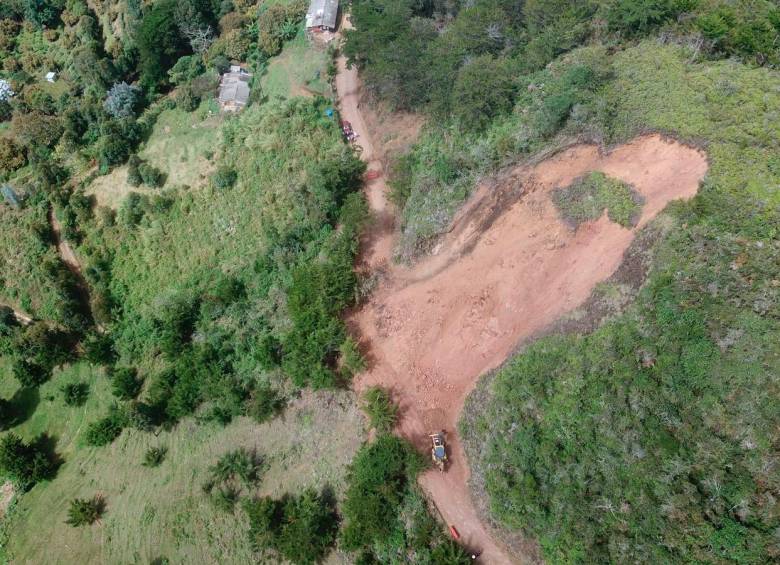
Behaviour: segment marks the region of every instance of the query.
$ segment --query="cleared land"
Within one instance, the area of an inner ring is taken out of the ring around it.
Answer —
[[[515,169],[504,180],[503,192],[525,195],[502,213],[495,197],[503,188],[482,186],[459,219],[436,256],[409,270],[396,270],[373,295],[370,302],[353,319],[371,361],[370,369],[358,379],[357,389],[379,384],[391,389],[403,412],[399,431],[423,450],[427,447],[427,433],[438,428],[448,430],[454,460],[447,474],[427,473],[420,480],[448,523],[456,525],[468,546],[484,549],[486,563],[509,562],[508,557],[490,541],[473,507],[467,485],[469,471],[455,429],[463,403],[480,374],[502,363],[519,340],[533,334],[585,301],[597,283],[606,279],[616,270],[635,233],[602,217],[573,231],[564,225],[550,198],[551,190],[571,184],[574,179],[594,169],[630,184],[646,199],[637,229],[645,225],[673,199],[693,197],[708,168],[705,156],[698,151],[656,136],[642,137],[603,156],[595,146],[583,145],[570,148],[534,167]]]
[[[281,54],[273,58],[260,82],[263,94],[271,99],[284,99],[296,96],[329,95],[330,89],[326,75],[329,58],[325,47],[313,47],[301,30],[296,38],[285,45]]]
[[[199,109],[189,113],[179,109],[171,109],[163,111],[158,118],[149,139],[139,153],[140,158],[161,170],[166,177],[165,189],[176,186],[195,188],[204,186],[214,169],[212,157],[220,145],[220,127],[224,120],[224,116],[214,113],[218,110],[211,99],[203,102]],[[152,194],[160,192],[143,186],[133,187],[127,183],[127,164],[112,170],[109,174],[97,177],[87,188],[85,192],[90,195],[94,195],[98,204],[117,209],[129,192]]]

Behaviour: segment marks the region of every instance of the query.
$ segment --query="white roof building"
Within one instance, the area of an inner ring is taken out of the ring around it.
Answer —
[[[235,112],[240,110],[247,105],[249,99],[250,91],[249,82],[252,75],[237,65],[231,65],[230,70],[221,76],[218,98],[220,106],[223,111]]]
[[[337,19],[339,8],[339,0],[311,0],[309,8],[306,17],[306,29],[320,31],[334,31],[337,26]]]

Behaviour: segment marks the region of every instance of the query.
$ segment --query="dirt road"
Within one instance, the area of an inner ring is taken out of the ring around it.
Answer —
[[[49,208],[48,217],[54,238],[56,247],[62,261],[66,267],[74,276],[76,283],[76,297],[84,314],[88,317],[90,322],[94,323],[91,307],[90,291],[89,286],[83,274],[81,265],[75,253],[69,243],[62,235],[62,227],[52,208]],[[95,324],[96,329],[102,333],[106,329],[100,324]]]
[[[464,402],[480,375],[504,362],[518,342],[536,333],[585,302],[596,284],[614,274],[636,231],[647,223],[673,199],[693,197],[707,169],[707,159],[701,152],[656,136],[644,136],[603,156],[595,146],[581,145],[570,148],[533,167],[520,167],[503,176],[502,184],[481,185],[434,256],[408,269],[390,265],[393,242],[393,217],[385,199],[385,178],[374,179],[366,188],[370,207],[381,218],[367,243],[365,262],[374,269],[386,265],[385,277],[367,304],[349,320],[367,355],[370,368],[356,379],[356,390],[379,384],[391,390],[402,411],[398,432],[426,451],[429,432],[441,429],[447,430],[451,463],[447,473],[427,472],[419,480],[447,523],[457,528],[466,547],[482,551],[481,563],[498,564],[534,561],[534,555],[512,555],[492,538],[475,509],[468,486],[469,468],[455,428]],[[561,222],[549,196],[551,191],[594,169],[632,184],[646,198],[641,217],[636,229],[626,229],[609,221],[605,215],[572,231]],[[340,60],[337,81],[342,117],[352,123],[371,169],[380,170],[358,104],[358,76]],[[514,194],[506,201],[496,200],[496,194]]]

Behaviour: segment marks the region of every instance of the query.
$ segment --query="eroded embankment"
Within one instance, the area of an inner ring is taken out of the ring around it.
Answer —
[[[483,550],[483,563],[502,563],[531,560],[532,556],[510,556],[494,542],[479,519],[468,490],[469,469],[455,428],[465,399],[481,374],[502,364],[518,342],[535,334],[583,303],[597,284],[614,274],[636,233],[672,200],[693,197],[708,168],[704,153],[654,134],[639,138],[604,155],[593,145],[576,145],[534,166],[519,167],[500,176],[501,182],[481,185],[439,248],[436,255],[409,269],[392,268],[364,307],[350,319],[367,353],[370,368],[356,380],[358,390],[376,384],[389,388],[400,405],[401,417],[398,431],[423,450],[427,448],[428,432],[447,429],[452,461],[447,473],[427,472],[420,481],[448,523],[457,527],[467,547]],[[636,228],[629,230],[609,221],[605,215],[572,231],[562,223],[550,198],[551,190],[569,185],[575,178],[595,169],[632,185],[646,200]],[[380,245],[368,252],[374,266],[390,246]]]

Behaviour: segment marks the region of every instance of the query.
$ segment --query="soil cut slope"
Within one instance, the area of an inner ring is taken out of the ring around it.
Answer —
[[[376,384],[390,389],[402,412],[397,431],[427,453],[429,432],[446,429],[451,462],[447,472],[430,471],[421,476],[421,483],[447,523],[457,528],[467,548],[483,552],[479,561],[489,564],[533,561],[533,555],[513,555],[496,543],[480,520],[468,488],[469,468],[455,428],[465,399],[481,375],[503,363],[519,342],[532,336],[586,301],[596,284],[609,278],[617,269],[637,230],[649,223],[671,200],[694,197],[709,165],[704,153],[658,135],[642,136],[604,156],[595,145],[580,144],[565,150],[536,165],[519,167],[482,186],[468,202],[434,256],[409,269],[391,265],[393,216],[385,197],[385,182],[381,176],[365,186],[369,203],[379,220],[367,238],[363,259],[366,266],[386,273],[367,304],[351,316],[350,322],[368,358],[370,368],[355,380],[357,391]],[[551,190],[569,185],[576,177],[596,170],[631,184],[646,199],[636,228],[626,229],[603,216],[572,231],[561,220],[551,200]],[[342,118],[352,122],[370,169],[381,171],[381,165],[374,157],[369,135],[358,104],[359,81],[355,69],[347,69],[342,57],[336,81]]]

